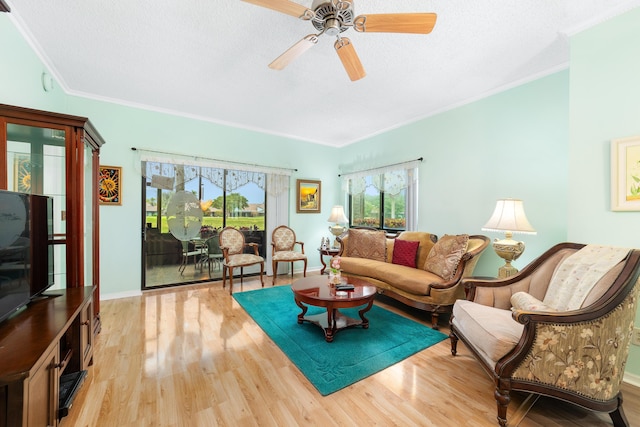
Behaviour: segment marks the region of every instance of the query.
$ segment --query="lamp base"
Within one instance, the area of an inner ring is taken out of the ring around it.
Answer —
[[[505,261],[505,265],[504,265],[498,269],[498,278],[506,278],[515,275],[519,270],[511,265],[511,261],[518,259],[523,252],[524,252],[525,246],[523,242],[518,242],[507,236],[507,238],[500,240],[496,239],[493,244],[493,247],[497,255]]]
[[[341,246],[340,245],[336,239],[346,231],[346,227],[336,224],[332,226],[329,226],[329,231],[335,236],[334,240],[332,244],[332,248],[338,248]]]
[[[515,275],[519,270],[511,265],[510,263],[506,263],[506,264],[498,269],[498,278],[506,278]]]

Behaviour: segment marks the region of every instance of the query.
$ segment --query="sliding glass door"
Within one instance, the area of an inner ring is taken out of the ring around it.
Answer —
[[[266,207],[265,174],[221,167],[153,162],[142,162],[144,194],[143,209],[143,289],[221,279],[222,274],[221,256],[217,243],[218,233],[223,227],[230,226],[242,230],[247,242],[257,243],[262,256],[266,256]],[[250,268],[245,269],[245,275],[260,272],[257,266],[255,272]]]

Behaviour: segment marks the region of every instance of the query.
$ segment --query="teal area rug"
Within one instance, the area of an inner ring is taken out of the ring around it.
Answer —
[[[386,368],[424,349],[445,339],[447,335],[375,305],[365,315],[369,321],[369,328],[355,327],[337,332],[332,343],[325,342],[323,330],[316,325],[306,322],[298,325],[297,316],[302,310],[295,304],[293,293],[289,286],[279,286],[232,294],[235,299],[310,381],[322,395],[330,394]],[[358,309],[346,309],[340,311],[351,317],[358,319]],[[321,308],[310,306],[307,315],[324,312]]]

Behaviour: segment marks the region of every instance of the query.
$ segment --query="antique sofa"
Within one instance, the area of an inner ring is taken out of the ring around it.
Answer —
[[[574,403],[591,410],[608,412],[615,426],[628,426],[622,407],[620,387],[629,350],[639,295],[640,250],[633,250],[572,243],[561,243],[551,248],[515,275],[505,279],[485,280],[471,278],[463,280],[468,299],[455,302],[450,320],[451,353],[456,356],[458,339],[464,342],[495,382],[494,394],[497,404],[497,419],[500,426],[506,426],[511,389],[532,392],[532,398],[543,395]]]
[[[432,328],[437,329],[439,314],[450,313],[454,302],[459,298],[464,298],[464,291],[460,284],[460,279],[471,275],[481,254],[489,244],[487,236],[475,235],[444,236],[439,242],[436,235],[426,232],[403,232],[394,238],[387,237],[384,231],[362,227],[348,229],[339,239],[341,271],[346,275],[366,279],[376,286],[379,294],[386,295],[412,307],[427,311],[431,314]]]

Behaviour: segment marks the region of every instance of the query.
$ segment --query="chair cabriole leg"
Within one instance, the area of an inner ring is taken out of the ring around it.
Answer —
[[[277,266],[278,262],[276,261],[272,261],[272,267],[273,273],[272,286],[276,285],[275,284],[275,280],[277,273]]]
[[[614,426],[615,427],[629,427],[630,425],[625,415],[622,407],[622,403],[623,399],[622,396],[622,392],[620,392],[617,397],[618,403],[618,407],[613,411],[609,414]]]
[[[507,421],[506,417],[507,413],[507,409],[510,402],[510,388],[504,385],[504,383],[501,379],[497,379],[497,384],[494,395],[497,403],[497,418],[498,422],[501,427],[507,427]]]
[[[457,352],[458,337],[452,332],[451,331],[449,335],[451,346],[451,354],[454,356],[456,356]]]

